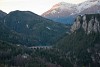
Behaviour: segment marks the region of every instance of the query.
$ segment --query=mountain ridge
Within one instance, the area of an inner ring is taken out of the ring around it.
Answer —
[[[99,8],[100,4],[100,1],[98,0],[87,0],[87,1],[77,4],[73,4],[67,3],[65,2],[64,4],[60,4],[61,2],[57,4],[56,3],[56,8],[53,8],[55,6],[51,7],[54,9],[47,10],[49,11],[43,13],[42,16],[49,19],[59,22],[67,24],[65,23],[73,23],[74,21],[75,19],[74,18],[78,15],[82,14],[82,15],[86,14],[90,14],[91,12],[91,14],[96,13],[100,13],[100,6]],[[73,21],[70,21],[70,19],[73,20]],[[71,19],[72,18],[74,19]]]
[[[3,39],[4,41],[11,42],[15,44],[17,43],[18,44],[27,45],[25,46],[44,45],[49,45],[58,39],[69,31],[69,27],[71,26],[66,26],[66,25],[59,23],[51,21],[53,20],[46,19],[38,15],[33,13],[34,12],[26,11],[22,11],[16,10],[18,11],[13,11],[8,14],[4,17],[3,17],[1,22],[0,23],[1,35],[0,39],[2,40]]]

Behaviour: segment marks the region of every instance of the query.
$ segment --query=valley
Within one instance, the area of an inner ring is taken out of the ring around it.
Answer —
[[[5,11],[0,10],[0,67],[100,67],[100,1],[98,0],[87,0],[87,1],[77,4],[72,4],[64,2],[61,2],[55,5],[49,10],[46,12],[45,12],[40,16],[31,11],[24,11],[18,10],[12,11],[8,13],[4,12]]]
[[[100,66],[99,60],[100,61],[100,41],[100,14],[86,14],[82,16],[81,15],[77,16],[75,21],[73,25],[69,28],[69,33],[65,34],[52,44],[52,46],[50,45],[39,45],[37,44],[33,41],[28,43],[30,39],[28,35],[31,35],[32,37],[32,33],[29,33],[30,32],[32,31],[28,30],[26,29],[28,28],[24,28],[28,26],[26,26],[22,28],[20,29],[25,29],[27,30],[25,31],[29,31],[28,33],[26,33],[25,32],[20,30],[15,29],[19,27],[12,26],[16,24],[13,24],[13,25],[8,28],[9,25],[4,25],[7,24],[9,20],[6,18],[5,17],[5,21],[6,19],[5,24],[1,23],[1,30],[0,32],[2,36],[0,36],[1,37],[0,46],[0,66],[3,67],[38,67],[95,67],[93,66],[98,67]],[[37,45],[30,45],[29,47],[29,43],[35,44]],[[46,29],[51,30],[51,28],[47,27],[46,28]],[[25,42],[25,36],[26,38],[26,39],[29,38],[29,40],[28,41],[26,40]],[[66,26],[67,25],[62,24],[62,26],[64,25],[66,27]],[[8,23],[13,23],[12,21]],[[60,29],[57,26],[58,30]],[[69,27],[67,27],[64,30],[68,28]],[[19,39],[22,41],[18,41]],[[24,36],[21,35],[25,34],[24,35]],[[21,40],[20,38],[21,38],[23,39]],[[19,12],[21,11],[16,11]],[[10,19],[9,16],[8,18]],[[13,18],[12,20],[14,21]],[[55,23],[58,24],[60,23]],[[62,29],[63,31],[63,28],[61,28]],[[22,13],[24,13],[23,11]],[[50,23],[52,23],[51,21]],[[9,39],[10,37],[10,41]],[[32,39],[34,39],[33,37]],[[2,23],[2,20],[1,21]],[[61,27],[61,24],[60,25]]]

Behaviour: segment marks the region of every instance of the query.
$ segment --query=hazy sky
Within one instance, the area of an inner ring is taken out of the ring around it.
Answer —
[[[18,10],[20,10],[25,11],[23,10],[27,11],[25,10],[31,11],[35,13],[40,15],[41,14],[49,9],[55,4],[59,2],[63,2],[72,3],[76,4],[87,0],[0,0],[0,10],[2,10],[8,13],[11,11]]]

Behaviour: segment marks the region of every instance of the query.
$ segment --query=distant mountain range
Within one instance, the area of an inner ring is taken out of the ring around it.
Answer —
[[[87,1],[77,4],[73,4],[62,2],[59,3],[55,5],[49,10],[42,14],[43,17],[53,20],[57,22],[59,22],[67,24],[72,24],[74,21],[76,16],[81,14],[82,15],[87,14],[100,13],[100,0],[87,0]]]
[[[9,14],[4,13],[6,12],[0,11],[0,20],[1,18],[0,23],[0,40],[6,41],[12,43],[16,44],[20,44],[28,46],[37,45],[49,45],[57,41],[58,39],[69,31],[70,26],[69,26],[59,23],[52,21],[37,15],[29,11],[21,11],[17,10],[17,11],[10,12]]]

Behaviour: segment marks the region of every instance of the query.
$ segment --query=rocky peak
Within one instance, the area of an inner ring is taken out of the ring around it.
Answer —
[[[72,26],[71,31],[74,32],[79,29],[81,28],[88,34],[93,32],[98,33],[96,32],[100,32],[100,14],[88,14],[81,16],[81,15],[77,17],[73,25]]]
[[[51,18],[58,17],[58,18],[63,16],[72,14],[75,10],[76,5],[74,4],[72,4],[64,2],[60,2],[56,4],[51,8],[51,9],[42,14],[42,16],[47,18],[47,17]],[[66,12],[67,12],[67,13],[66,14]]]
[[[62,8],[66,9],[66,8],[75,6],[75,4],[68,3],[64,2],[60,2],[58,3],[52,7],[52,9],[57,8]]]
[[[73,32],[81,27],[81,20],[82,20],[80,15],[77,17],[76,18],[71,30]]]

